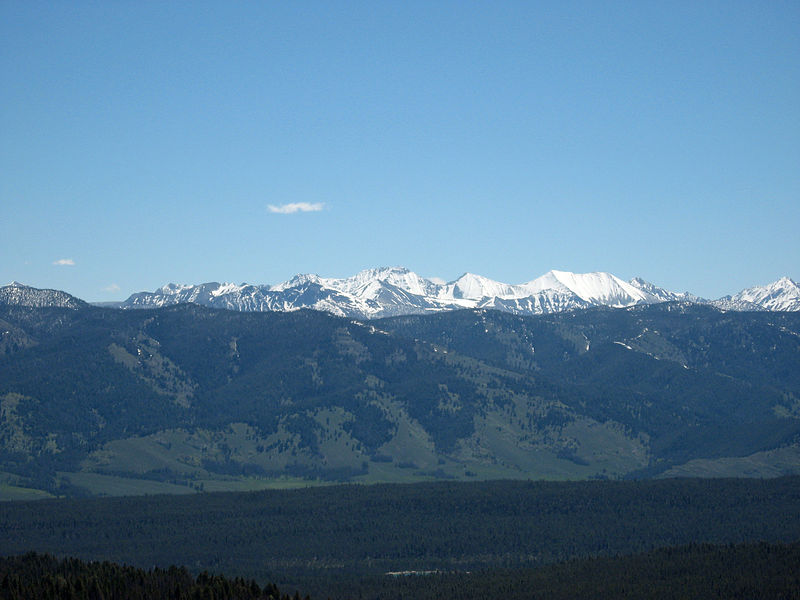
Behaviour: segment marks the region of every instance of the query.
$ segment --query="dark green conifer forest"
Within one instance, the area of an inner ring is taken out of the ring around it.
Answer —
[[[180,600],[210,599],[265,600],[292,600],[301,598],[296,591],[294,596],[283,594],[273,585],[260,586],[256,581],[237,578],[232,579],[203,572],[194,577],[185,567],[154,568],[147,570],[106,562],[87,562],[72,558],[58,559],[48,554],[28,553],[17,557],[0,558],[0,598],[11,600],[35,599],[48,600]]]
[[[493,600],[571,600],[575,598],[695,599],[704,598],[794,600],[800,597],[800,543],[788,545],[759,543],[734,545],[692,545],[658,550],[630,556],[581,559],[538,568],[512,569],[494,569],[471,573],[436,572],[377,575],[342,580],[314,598],[370,598],[376,600],[432,600],[436,599],[467,600],[482,598]],[[105,599],[126,600],[300,600],[301,592],[283,593],[273,584],[260,585],[255,581],[210,574],[204,571],[194,576],[184,567],[155,568],[147,570],[106,562],[87,562],[71,558],[59,560],[52,556],[29,553],[18,557],[0,558],[0,597],[4,600],[92,600]]]
[[[526,598],[531,588],[566,597],[599,586],[610,591],[601,597],[642,597],[639,592],[651,585],[665,592],[695,586],[697,590],[729,597],[747,597],[747,591],[768,584],[784,592],[783,598],[794,588],[800,532],[800,478],[787,477],[768,480],[750,479],[553,482],[450,482],[364,486],[354,485],[241,493],[48,500],[0,503],[0,555],[17,556],[31,551],[87,561],[106,561],[138,568],[168,570],[173,565],[183,566],[196,576],[204,572],[279,586],[281,590],[298,590],[315,598],[394,598],[473,597]]]

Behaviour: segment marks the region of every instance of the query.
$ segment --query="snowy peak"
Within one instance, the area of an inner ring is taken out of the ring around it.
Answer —
[[[177,295],[184,291],[193,287],[192,285],[170,283],[161,287],[156,291],[166,295]]]
[[[321,280],[319,276],[311,274],[298,274],[289,280],[271,287],[269,288],[275,291],[282,291],[291,288],[303,286],[310,284],[320,284]]]
[[[553,270],[523,286],[534,294],[546,290],[554,290],[562,292],[570,292],[590,305],[621,307],[642,303],[648,303],[653,300],[649,295],[609,273],[599,272],[580,274],[569,272]]]
[[[438,286],[432,282],[403,267],[387,267],[378,269],[369,269],[360,272],[351,278],[325,281],[330,285],[345,292],[352,293],[360,296],[369,290],[376,291],[382,286],[373,285],[377,283],[397,288],[414,295],[425,296],[435,294]]]
[[[478,300],[486,298],[512,298],[518,296],[515,292],[514,286],[502,283],[477,275],[470,273],[465,273],[455,281],[444,286],[442,297],[453,299]]]
[[[750,310],[785,311],[800,311],[800,286],[793,280],[788,277],[783,277],[772,283],[764,286],[758,286],[746,289],[733,296],[726,297],[718,301],[720,307],[736,310]]]

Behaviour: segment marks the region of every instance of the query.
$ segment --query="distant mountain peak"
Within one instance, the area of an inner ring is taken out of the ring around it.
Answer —
[[[0,305],[7,305],[33,307],[59,307],[76,309],[87,305],[87,303],[63,291],[50,289],[40,289],[29,286],[13,280],[12,284],[0,288]]]
[[[184,284],[169,283],[156,290],[166,294],[175,294],[179,293],[183,290],[193,287],[192,285]]]
[[[450,297],[453,299],[476,300],[495,297],[502,298],[508,298],[515,297],[514,286],[498,282],[482,276],[466,272],[449,285],[445,286],[445,291],[442,297]]]
[[[748,288],[732,296],[725,297],[714,303],[721,308],[732,310],[757,310],[780,311],[800,311],[800,286],[790,278],[785,276],[769,284]]]
[[[577,273],[556,270],[552,270],[544,275],[524,285],[532,292],[539,292],[550,289],[563,292],[567,291],[575,295],[590,305],[599,305],[621,307],[641,303],[648,303],[651,299],[642,291],[607,272]]]

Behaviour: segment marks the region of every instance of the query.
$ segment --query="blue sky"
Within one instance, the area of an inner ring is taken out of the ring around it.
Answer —
[[[368,267],[403,265],[425,276],[452,280],[467,271],[510,283],[529,281],[551,269],[611,272],[626,279],[637,275],[670,289],[715,297],[786,276],[800,278],[800,5],[796,2],[194,2],[5,2],[0,10],[0,281],[63,289],[91,301],[117,299],[170,282],[277,283],[303,271],[341,278]]]

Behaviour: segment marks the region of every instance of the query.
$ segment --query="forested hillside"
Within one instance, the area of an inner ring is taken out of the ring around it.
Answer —
[[[23,498],[45,493],[74,495],[209,491],[299,485],[310,482],[517,478],[579,479],[654,476],[663,474],[776,476],[800,471],[800,313],[727,313],[705,306],[670,303],[626,309],[603,309],[525,318],[493,311],[462,311],[362,323],[312,311],[285,313],[239,313],[185,304],[157,310],[125,311],[80,305],[58,308],[0,305],[0,498]]]

